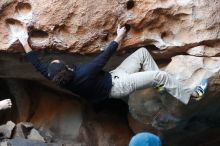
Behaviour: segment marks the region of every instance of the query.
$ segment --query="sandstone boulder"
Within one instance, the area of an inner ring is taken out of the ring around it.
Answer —
[[[218,25],[220,20],[219,8],[220,4],[219,0],[198,0],[192,1],[188,0],[184,2],[180,0],[176,1],[170,0],[166,1],[156,0],[145,1],[145,0],[132,1],[123,0],[119,2],[114,0],[110,2],[106,0],[72,1],[67,2],[50,0],[45,3],[42,1],[33,1],[11,0],[0,2],[1,19],[0,26],[0,46],[0,50],[9,50],[20,51],[16,47],[18,43],[8,29],[8,25],[4,22],[9,18],[14,18],[28,25],[30,33],[30,44],[34,47],[39,49],[41,48],[50,47],[69,52],[88,53],[98,52],[100,48],[104,47],[109,40],[113,38],[117,24],[129,24],[131,30],[121,48],[127,48],[143,46],[153,46],[157,48],[154,52],[158,58],[166,58],[179,53],[186,53],[189,48],[200,46],[204,46],[213,50],[218,50],[219,46],[219,29]]]
[[[11,122],[13,121],[8,121],[5,125],[1,125],[0,128],[0,139],[7,139],[11,138],[13,130],[15,126],[15,123]]]
[[[33,127],[33,124],[32,123],[24,122],[20,122],[22,123],[18,123],[16,126],[15,133],[13,137],[16,138],[17,137],[22,138],[26,138],[29,133]]]
[[[125,24],[131,29],[120,48],[123,53],[131,49],[146,46],[160,65],[164,67],[166,71],[175,76],[188,87],[193,88],[204,78],[209,78],[209,87],[205,98],[198,102],[190,101],[189,105],[184,105],[168,94],[162,96],[153,89],[148,89],[134,93],[129,100],[129,125],[134,132],[145,130],[164,135],[166,145],[189,146],[202,145],[219,145],[218,130],[219,124],[214,122],[220,120],[219,111],[219,74],[220,30],[220,0],[214,0],[111,0],[74,0],[70,1],[60,0],[22,0],[0,0],[0,85],[8,87],[7,94],[13,95],[15,103],[12,117],[16,122],[30,121],[44,131],[49,131],[57,137],[57,141],[62,140],[69,145],[69,140],[78,143],[78,138],[84,140],[78,145],[109,145],[127,145],[128,141],[132,134],[128,126],[126,118],[121,116],[128,113],[118,114],[117,112],[109,113],[116,116],[108,117],[106,113],[87,113],[83,108],[89,106],[78,101],[75,95],[68,93],[53,86],[31,67],[20,54],[13,54],[13,52],[24,52],[17,38],[12,35],[8,22],[12,17],[21,23],[27,25],[30,37],[29,42],[32,48],[42,53],[41,57],[48,59],[54,58],[63,59],[69,63],[83,63],[90,60],[85,56],[74,56],[70,54],[91,54],[100,52],[115,36],[115,32],[118,24]],[[121,61],[124,56],[120,55],[108,66],[109,70],[115,68]],[[49,55],[48,51],[60,51],[54,55]],[[21,127],[21,136],[25,137]],[[164,133],[164,129],[172,130]],[[121,132],[127,133],[122,136]]]
[[[44,138],[41,136],[37,130],[33,128],[33,130],[32,128],[28,136],[27,135],[27,139],[40,141],[45,142]]]

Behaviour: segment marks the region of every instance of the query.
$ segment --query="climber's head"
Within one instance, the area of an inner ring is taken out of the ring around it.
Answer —
[[[52,81],[53,82],[58,85],[60,86],[64,86],[68,83],[73,79],[73,69],[69,68],[65,63],[64,61],[60,60],[54,60],[50,62],[48,66],[48,76]]]

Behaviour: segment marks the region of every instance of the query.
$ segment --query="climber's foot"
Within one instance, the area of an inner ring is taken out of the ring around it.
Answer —
[[[203,79],[199,85],[197,86],[196,87],[194,91],[192,99],[197,100],[195,101],[200,101],[204,96],[205,93],[208,87],[208,79]]]
[[[155,87],[157,91],[161,94],[164,94],[166,90],[164,86],[165,85],[160,85],[156,87]]]

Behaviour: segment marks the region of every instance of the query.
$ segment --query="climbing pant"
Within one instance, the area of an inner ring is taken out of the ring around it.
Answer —
[[[112,88],[110,92],[110,97],[113,98],[121,98],[127,96],[136,90],[143,89],[150,87],[157,87],[162,85],[165,87],[166,91],[179,100],[185,104],[187,104],[193,91],[193,90],[187,87],[182,84],[172,75],[164,71],[159,70],[158,66],[157,65],[152,57],[146,48],[140,48],[128,57],[114,70],[110,72],[112,76],[112,80],[113,84]]]

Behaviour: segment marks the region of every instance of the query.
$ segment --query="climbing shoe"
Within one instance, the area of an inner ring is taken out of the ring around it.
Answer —
[[[194,97],[193,99],[197,101],[201,100],[204,96],[206,89],[207,91],[208,83],[208,79],[203,79],[199,85],[197,87],[196,85],[195,92],[197,93],[198,97]]]
[[[162,94],[162,92],[163,94],[166,90],[163,84],[161,85],[160,85],[156,87],[155,87],[158,92]]]

